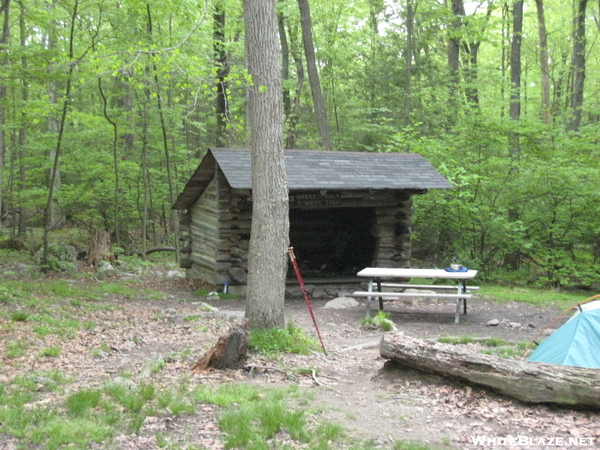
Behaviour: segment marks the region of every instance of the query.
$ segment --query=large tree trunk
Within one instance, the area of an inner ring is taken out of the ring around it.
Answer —
[[[275,0],[245,0],[244,5],[244,17],[246,28],[246,50],[248,70],[253,79],[249,89],[247,114],[251,132],[252,196],[253,203],[251,233],[249,248],[249,264],[246,312],[250,328],[284,328],[284,301],[287,266],[287,250],[289,246],[289,205],[283,147],[283,114],[280,54]]]
[[[318,70],[316,62],[312,32],[311,18],[308,0],[297,0],[300,9],[302,34],[308,73],[317,123],[323,146],[327,150],[331,151],[332,147],[326,109],[322,93]]]
[[[458,345],[446,344],[408,337],[398,332],[384,333],[381,345],[380,353],[383,358],[391,360],[403,365],[423,371],[466,381],[487,387],[499,393],[513,397],[522,401],[534,403],[552,403],[600,410],[600,370],[514,360],[476,353]]]

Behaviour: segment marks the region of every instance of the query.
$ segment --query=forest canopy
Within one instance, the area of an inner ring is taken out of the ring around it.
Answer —
[[[415,152],[424,155],[456,188],[416,197],[412,232],[414,265],[442,267],[454,261],[479,269],[484,277],[516,283],[588,287],[600,282],[600,53],[597,48],[600,31],[599,0],[479,0],[278,0],[278,11],[285,122],[285,146],[292,148],[379,152]],[[245,67],[243,7],[239,0],[114,1],[110,0],[0,0],[0,204],[2,233],[24,236],[28,227],[55,228],[65,226],[107,231],[120,248],[137,248],[148,241],[166,245],[176,240],[171,205],[209,146],[249,147],[246,114],[247,88],[252,81]]]

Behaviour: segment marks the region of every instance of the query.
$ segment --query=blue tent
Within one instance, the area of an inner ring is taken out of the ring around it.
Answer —
[[[600,308],[586,308],[576,314],[550,336],[541,343],[529,357],[527,361],[542,362],[561,365],[591,368],[600,368]],[[600,302],[592,302],[599,306]]]

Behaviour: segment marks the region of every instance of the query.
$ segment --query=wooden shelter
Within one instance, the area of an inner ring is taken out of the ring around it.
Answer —
[[[303,275],[312,281],[330,282],[354,278],[357,271],[367,266],[394,267],[410,267],[412,196],[425,193],[430,189],[452,188],[452,184],[419,154],[341,152],[285,150],[285,158],[290,204],[290,239]],[[187,269],[187,276],[204,280],[215,285],[245,286],[252,215],[251,156],[249,149],[210,148],[173,206],[180,213],[184,255],[180,265]]]

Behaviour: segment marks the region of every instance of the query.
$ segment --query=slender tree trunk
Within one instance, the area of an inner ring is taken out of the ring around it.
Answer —
[[[290,52],[293,58],[296,69],[296,74],[297,82],[291,111],[287,118],[287,134],[285,140],[285,148],[295,148],[296,132],[300,111],[300,107],[302,88],[304,83],[305,77],[303,62],[299,45],[295,36],[297,30],[290,30],[288,34],[290,38]]]
[[[6,150],[6,136],[5,132],[6,110],[5,104],[6,100],[7,87],[2,79],[0,83],[0,231],[2,228],[3,194],[3,183],[4,161],[4,157]],[[3,0],[0,7],[4,15],[3,27],[0,38],[0,72],[7,63],[8,50],[7,46],[10,35],[10,19],[9,15],[10,9],[10,0]]]
[[[253,206],[249,258],[248,287],[246,306],[246,315],[250,328],[284,328],[284,309],[285,281],[287,269],[287,251],[289,244],[289,206],[283,147],[283,111],[281,81],[280,50],[278,40],[276,5],[275,0],[244,0],[244,19],[247,33],[245,40],[248,70],[252,78],[252,84],[249,88],[248,103],[248,122],[251,130],[252,172],[252,194]]]
[[[327,150],[331,151],[332,147],[330,137],[330,132],[325,103],[323,97],[315,55],[312,30],[310,10],[308,0],[297,0],[299,6],[301,18],[301,25],[304,49],[312,95],[313,102],[317,123],[323,146]]]
[[[165,157],[165,162],[167,174],[167,182],[169,190],[169,197],[170,205],[173,205],[175,201],[174,186],[171,163],[171,155],[168,143],[169,139],[163,105],[163,96],[161,88],[161,84],[158,75],[158,69],[156,63],[152,62],[152,67],[154,78],[154,83],[156,91],[157,106],[161,128],[162,140]],[[176,258],[179,259],[179,237],[177,234],[177,228],[175,224],[177,220],[177,216],[173,210],[169,209],[172,213],[170,216],[170,221],[173,227],[174,239],[174,243],[176,250]],[[150,4],[147,4],[147,12],[148,16],[150,38],[153,42],[153,31]],[[222,93],[225,95],[225,91]]]
[[[290,51],[288,43],[285,25],[285,18],[284,13],[278,12],[278,29],[282,55],[282,66],[283,96],[283,103],[284,113],[287,121],[291,113],[291,104],[290,89],[286,82],[289,80],[290,72]],[[278,0],[278,3],[283,3],[283,0]]]
[[[479,102],[479,91],[477,87],[478,73],[478,52],[481,42],[473,42],[466,45],[468,56],[468,66],[466,72],[466,85],[465,92],[466,98],[470,106],[478,110],[480,105]]]
[[[585,28],[586,10],[588,0],[578,0],[576,15],[574,19],[573,48],[573,52],[571,65],[573,73],[572,76],[573,81],[571,95],[571,110],[572,118],[567,129],[574,131],[578,130],[581,122],[585,77],[586,73],[585,64],[585,53],[586,43]]]
[[[98,77],[98,89],[103,102],[103,115],[112,127],[113,131],[112,154],[113,152],[113,167],[115,178],[115,186],[113,210],[115,233],[115,235],[117,246],[120,246],[119,216],[120,210],[120,177],[118,151],[118,126],[116,122],[109,117],[107,108],[108,102],[102,87],[102,78]]]
[[[22,108],[21,117],[21,122],[19,125],[18,139],[19,159],[19,191],[24,192],[26,185],[26,167],[25,160],[26,154],[25,150],[27,115],[24,108]],[[27,105],[29,98],[28,67],[28,60],[26,56],[21,56],[22,74],[22,93],[21,95],[23,106]],[[19,20],[20,34],[20,45],[22,50],[25,50],[27,45],[27,29],[25,21],[26,9],[23,2],[20,0],[20,16]],[[26,233],[26,208],[21,204],[18,209],[19,218],[18,229],[18,235],[23,237]]]
[[[550,99],[550,88],[547,34],[545,20],[544,4],[542,0],[535,0],[537,13],[540,54],[541,88],[541,116],[543,123],[550,125],[552,121]]]
[[[511,177],[516,175],[519,170],[519,163],[521,150],[519,133],[517,129],[521,114],[521,50],[522,36],[523,14],[523,0],[518,0],[513,5],[513,30],[510,60],[511,87],[509,111],[509,116],[513,123],[508,137],[509,143],[509,153],[511,160]],[[516,250],[509,253],[505,256],[505,264],[513,270],[518,269],[520,260],[520,252]],[[519,219],[519,213],[516,207],[511,207],[508,211],[508,220],[513,223]]]
[[[509,117],[516,122],[520,121],[521,111],[521,75],[522,71],[521,58],[522,31],[523,21],[523,0],[517,0],[513,6],[513,30],[510,60],[511,89],[509,111]],[[518,161],[520,154],[520,146],[518,133],[512,131],[510,142],[510,154],[511,158],[514,162]]]
[[[142,165],[141,169],[142,189],[142,198],[143,198],[141,223],[142,227],[142,259],[146,260],[148,245],[148,207],[150,200],[148,165],[147,161],[148,147],[148,111],[149,101],[147,101],[142,113],[144,117],[143,116],[142,149]],[[149,97],[149,92],[146,96]]]
[[[408,127],[410,124],[411,104],[412,96],[412,73],[413,37],[414,17],[413,0],[406,0],[406,46],[405,69],[404,103],[403,120],[404,126]]]
[[[52,169],[45,215],[45,222],[43,238],[43,253],[42,262],[43,270],[47,270],[48,252],[48,233],[55,225],[56,221],[54,208],[55,200],[55,191],[59,185],[59,164],[65,126],[71,94],[72,80],[72,76],[74,68],[74,50],[75,26],[78,15],[78,0],[75,1],[71,18],[69,41],[68,39],[69,47],[67,78],[64,98],[61,116],[58,131],[56,146],[52,152],[54,157]]]
[[[225,36],[226,14],[222,1],[218,1],[215,6],[215,11],[213,15],[213,48],[217,71],[216,80],[217,95],[216,100],[217,135],[216,140],[217,146],[222,147],[226,147],[228,143],[227,135],[228,121],[228,99],[227,99],[229,67],[228,59],[225,44]]]
[[[60,126],[59,120],[56,116],[54,111],[57,107],[58,103],[57,83],[51,77],[48,87],[48,95],[51,111],[48,118],[48,130],[50,134],[58,135]],[[59,159],[56,147],[50,149],[49,154],[49,159],[52,165],[49,175],[50,183],[49,189],[54,195],[60,188],[61,181]],[[46,213],[46,225],[50,227],[58,226],[61,216],[60,208],[57,202],[53,200],[46,207],[50,209]],[[51,52],[56,46],[57,24],[53,20],[48,37],[48,48]],[[48,7],[53,10],[55,6],[53,2]],[[51,71],[55,69],[50,67]],[[57,140],[61,141],[62,137]]]
[[[460,78],[459,66],[460,52],[460,44],[461,40],[459,34],[459,30],[462,25],[462,19],[465,15],[464,5],[462,0],[451,0],[451,11],[454,17],[449,29],[450,33],[448,48],[449,85],[449,102],[451,117],[455,117],[458,105],[457,98],[459,94]]]

